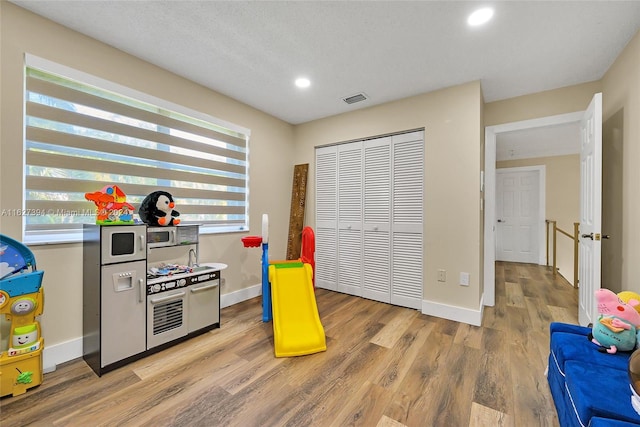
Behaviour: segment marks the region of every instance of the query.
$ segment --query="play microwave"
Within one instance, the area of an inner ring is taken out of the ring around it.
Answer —
[[[178,226],[156,227],[149,227],[147,230],[147,246],[150,248],[159,247],[163,247],[194,244],[198,242],[199,231],[198,230],[198,225],[180,225]]]

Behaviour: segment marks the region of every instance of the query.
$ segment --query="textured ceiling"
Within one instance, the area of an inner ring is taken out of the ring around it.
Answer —
[[[522,130],[501,133],[497,134],[496,141],[496,158],[498,161],[540,157],[559,156],[564,155],[576,155],[580,153],[580,122],[573,122],[560,125],[547,126]]]
[[[297,124],[479,79],[487,102],[599,79],[640,26],[640,1],[514,1],[490,2],[495,9],[494,19],[483,28],[468,28],[465,18],[473,9],[488,3],[455,1],[306,2],[132,1],[17,1],[13,3],[293,124]],[[370,99],[348,106],[342,98],[364,91]],[[303,74],[313,83],[302,91],[293,85],[294,79]]]

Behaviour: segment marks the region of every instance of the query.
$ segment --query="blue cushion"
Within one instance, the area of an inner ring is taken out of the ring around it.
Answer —
[[[598,351],[597,345],[588,340],[587,336],[564,332],[556,332],[551,335],[551,355],[554,362],[562,375],[565,375],[565,365],[567,361],[572,360],[580,361],[621,370],[626,373],[628,366],[628,362],[631,352],[619,352],[615,354],[602,353]]]
[[[568,360],[565,364],[565,384],[567,392],[567,406],[574,410],[574,415],[579,425],[588,426],[592,417],[599,417],[619,420],[634,423],[640,423],[640,415],[636,413],[631,404],[631,394],[627,371],[603,366],[592,363],[573,360]]]
[[[631,423],[623,421],[603,418],[597,417],[593,417],[590,422],[589,427],[630,427],[637,426],[637,423]]]
[[[552,322],[550,325],[550,334],[553,334],[555,332],[563,332],[570,333],[587,336],[591,332],[591,328],[581,326],[577,325],[569,324],[558,322]]]

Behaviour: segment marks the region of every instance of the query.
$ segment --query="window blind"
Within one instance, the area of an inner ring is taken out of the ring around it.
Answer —
[[[24,202],[26,215],[24,221],[25,241],[38,240],[37,235],[51,236],[79,232],[83,223],[95,222],[95,205],[84,198],[84,193],[97,191],[107,184],[116,184],[126,193],[127,199],[137,210],[146,195],[157,190],[165,190],[173,195],[182,223],[199,223],[209,232],[247,229],[248,169],[248,147],[249,133],[227,128],[216,123],[166,108],[44,70],[26,66],[25,118],[25,183]]]

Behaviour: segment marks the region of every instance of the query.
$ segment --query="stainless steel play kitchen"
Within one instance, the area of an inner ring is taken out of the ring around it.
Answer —
[[[141,225],[104,226],[85,224],[84,229],[83,258],[83,357],[89,366],[99,375],[203,333],[220,326],[220,271],[227,265],[212,263],[198,264],[199,229],[197,225],[185,225],[166,227],[149,227]]]

